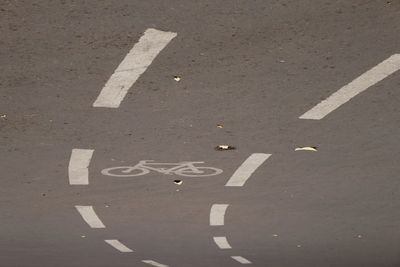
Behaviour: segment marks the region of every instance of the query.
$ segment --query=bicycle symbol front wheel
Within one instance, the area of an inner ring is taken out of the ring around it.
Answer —
[[[196,167],[196,171],[190,168],[182,168],[174,171],[175,174],[177,175],[189,177],[200,177],[213,176],[221,174],[223,171],[220,169],[209,167]]]
[[[104,169],[100,172],[104,175],[118,177],[131,177],[144,175],[150,172],[148,169],[142,168],[134,168],[131,166],[121,166],[119,167],[115,167]]]

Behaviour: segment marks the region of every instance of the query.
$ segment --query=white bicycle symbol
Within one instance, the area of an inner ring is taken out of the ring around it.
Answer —
[[[198,167],[193,164],[201,164],[205,162],[189,162],[191,161],[176,163],[153,163],[153,160],[143,160],[134,166],[123,166],[107,168],[102,170],[101,173],[104,175],[118,177],[131,177],[145,175],[151,171],[155,171],[164,174],[171,175],[173,174],[181,176],[194,177],[213,176],[221,174],[223,170],[217,168],[209,167]],[[158,168],[155,166],[159,166]]]

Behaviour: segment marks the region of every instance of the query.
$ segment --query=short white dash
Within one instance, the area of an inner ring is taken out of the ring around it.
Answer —
[[[230,205],[228,204],[213,204],[210,211],[210,225],[213,226],[220,226],[224,225],[224,219],[227,207]]]
[[[336,92],[299,117],[301,119],[306,119],[319,120],[323,118],[330,113],[344,104],[357,95],[400,69],[400,54],[395,54],[390,57],[371,69],[366,72],[348,84],[341,88]]]
[[[87,224],[92,228],[105,228],[105,226],[99,218],[95,212],[92,206],[75,206],[75,207],[82,217]]]
[[[243,186],[245,183],[250,177],[255,170],[266,160],[272,155],[270,154],[259,153],[255,153],[251,155],[250,155],[235,172],[232,176],[228,181],[225,186],[229,186],[238,187]]]
[[[120,242],[120,241],[114,239],[112,240],[105,240],[106,244],[107,243],[116,249],[121,252],[130,253],[128,252],[133,252],[133,250],[132,250]]]
[[[251,264],[251,262],[245,258],[241,256],[231,256],[231,258],[237,261],[242,264]]]
[[[150,265],[158,267],[168,267],[168,265],[165,265],[152,260],[142,260],[142,262],[143,262]]]
[[[94,150],[90,149],[73,149],[71,155],[69,163],[68,171],[69,177],[69,183],[72,185],[87,185],[89,184],[88,171],[88,167],[90,163]]]
[[[95,107],[118,108],[130,88],[136,81],[147,69],[155,58],[168,44],[177,34],[173,32],[166,32],[153,29],[147,29],[139,40],[133,47],[117,68],[105,85],[93,105]]]
[[[230,249],[232,248],[228,242],[226,237],[225,236],[222,236],[218,237],[213,237],[214,241],[219,248],[222,249]]]

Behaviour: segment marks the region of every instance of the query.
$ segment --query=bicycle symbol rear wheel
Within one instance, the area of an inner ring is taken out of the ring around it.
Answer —
[[[131,177],[144,175],[150,172],[150,170],[143,168],[134,168],[131,166],[122,166],[118,167],[113,167],[105,169],[104,169],[100,172],[104,175],[118,177]]]
[[[198,172],[190,168],[183,168],[175,170],[174,173],[177,175],[189,177],[198,177],[213,176],[221,174],[223,171],[220,169],[209,167],[196,167],[196,170],[198,170]]]

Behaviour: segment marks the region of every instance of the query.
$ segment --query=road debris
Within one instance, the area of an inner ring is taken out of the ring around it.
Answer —
[[[215,149],[219,151],[226,150],[232,150],[236,149],[235,147],[228,145],[218,145]]]
[[[2,114],[1,116],[0,114],[0,118],[5,119],[7,118],[7,115],[6,114]]]
[[[278,234],[274,234],[271,236],[275,237],[278,237]]]
[[[181,180],[174,180],[174,183],[177,185],[182,185],[183,181]]]
[[[295,151],[312,151],[317,152],[317,147],[315,146],[308,146],[304,147],[299,147],[295,148]]]
[[[221,124],[217,124],[217,128],[223,128],[223,125]]]
[[[174,80],[178,82],[182,79],[181,78],[180,76],[174,76]]]

